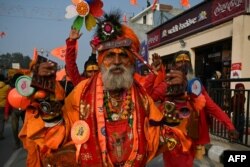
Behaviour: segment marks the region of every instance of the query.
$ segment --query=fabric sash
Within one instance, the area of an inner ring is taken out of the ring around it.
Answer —
[[[107,149],[107,142],[106,138],[107,136],[105,119],[103,109],[103,85],[101,79],[101,74],[99,73],[90,79],[82,93],[81,98],[84,104],[90,104],[90,110],[88,116],[84,119],[88,124],[90,128],[90,137],[88,141],[82,145],[80,152],[80,157],[81,166],[89,166],[87,167],[96,166],[94,167],[103,166],[115,166],[112,162]],[[146,93],[140,85],[136,83],[134,83],[131,90],[132,96],[132,100],[135,105],[133,113],[133,126],[132,124],[133,132],[133,144],[132,150],[128,158],[124,163],[124,166],[136,166],[140,167],[145,165],[147,157],[146,150],[147,152],[147,141],[145,137],[144,128],[144,121],[147,116],[148,118],[148,111],[146,111],[143,103],[141,99],[143,95],[146,98]]]

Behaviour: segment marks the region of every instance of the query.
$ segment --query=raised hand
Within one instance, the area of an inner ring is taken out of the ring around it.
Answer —
[[[160,68],[162,64],[162,61],[160,55],[159,55],[156,53],[155,52],[152,56],[152,64],[151,65],[154,71],[158,71]]]
[[[72,40],[76,40],[80,38],[82,34],[83,33],[81,33],[76,29],[72,28],[69,35],[69,39]]]

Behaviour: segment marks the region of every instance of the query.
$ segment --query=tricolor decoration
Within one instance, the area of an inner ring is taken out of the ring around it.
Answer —
[[[81,29],[84,23],[87,30],[89,31],[94,27],[96,26],[96,18],[100,17],[103,15],[104,11],[102,10],[103,4],[102,0],[71,0],[73,4],[66,7],[66,11],[65,18],[70,19],[74,17],[76,17],[73,23],[72,28],[79,30]]]
[[[22,76],[20,76],[17,80],[15,84],[15,86],[19,94],[23,96],[27,97],[33,94],[35,90],[34,88],[30,86],[31,84],[32,78],[28,76],[24,75]]]
[[[192,94],[191,95],[196,97],[200,95],[202,90],[202,86],[201,82],[198,78],[194,78],[188,81],[187,92],[188,94]]]

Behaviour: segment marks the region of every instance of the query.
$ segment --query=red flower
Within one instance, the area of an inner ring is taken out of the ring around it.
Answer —
[[[91,42],[94,46],[98,46],[99,45],[101,41],[98,36],[95,36],[91,41]]]

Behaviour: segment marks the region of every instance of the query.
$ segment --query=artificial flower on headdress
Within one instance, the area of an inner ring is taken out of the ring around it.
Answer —
[[[102,0],[71,0],[73,4],[66,7],[66,11],[65,18],[69,19],[75,17],[76,17],[73,23],[72,27],[78,30],[80,30],[82,27],[84,22],[87,30],[89,31],[94,27],[96,26],[96,18],[101,17],[103,14],[104,13],[102,9],[103,5],[103,4]]]

